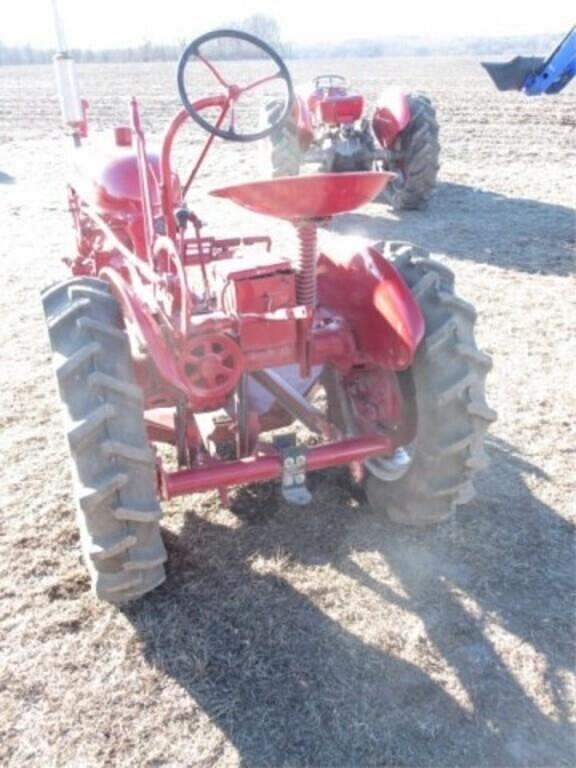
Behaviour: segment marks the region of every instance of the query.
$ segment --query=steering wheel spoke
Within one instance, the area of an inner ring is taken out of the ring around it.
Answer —
[[[277,79],[279,79],[283,76],[280,70],[272,75],[267,76],[255,81],[247,86],[239,88],[241,94],[245,93],[254,89],[268,82]]]
[[[218,30],[199,37],[190,43],[183,53],[179,62],[177,80],[180,97],[185,108],[192,119],[209,133],[222,139],[239,142],[252,142],[267,137],[285,120],[291,110],[293,99],[293,87],[289,72],[283,60],[268,44],[256,37],[247,33],[233,30]],[[215,65],[200,50],[201,46],[213,41],[222,39],[237,40],[254,47],[260,53],[258,58],[263,60],[262,53],[279,68],[272,74],[264,76],[243,87],[227,83]],[[244,95],[274,80],[279,80],[284,84],[285,90],[282,100],[284,107],[273,122],[263,129],[244,133],[238,130],[235,107]],[[223,113],[214,124],[201,114],[203,103],[211,100],[190,100],[186,87],[185,78],[186,68],[190,60],[195,58],[200,60],[226,92],[227,100],[225,112],[230,111],[227,129],[223,127]]]
[[[199,60],[206,66],[216,79],[225,89],[229,90],[229,85],[223,78],[218,71],[214,65],[204,56],[198,50],[195,54],[195,57]]]

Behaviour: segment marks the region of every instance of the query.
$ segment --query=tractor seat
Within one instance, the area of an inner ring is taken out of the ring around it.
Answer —
[[[230,186],[210,191],[211,195],[230,200],[243,207],[260,214],[293,221],[304,220],[322,219],[353,210],[373,200],[396,174],[386,172],[352,172],[333,174],[317,174],[306,176],[276,178]]]

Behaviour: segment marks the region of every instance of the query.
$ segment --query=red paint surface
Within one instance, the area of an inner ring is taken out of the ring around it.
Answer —
[[[364,98],[360,95],[348,95],[322,98],[318,103],[316,107],[316,114],[319,121],[330,124],[338,124],[348,122],[353,122],[360,119],[362,115],[364,107]]]
[[[365,360],[395,370],[402,370],[411,364],[417,347],[423,337],[425,328],[423,317],[415,299],[397,271],[377,250],[370,248],[352,250],[348,248],[338,253],[321,253],[318,263],[318,298],[319,304],[341,314],[349,323],[353,331],[361,354]]]
[[[278,178],[225,187],[211,191],[211,195],[231,200],[241,206],[258,213],[290,220],[330,217],[337,214],[353,210],[371,201],[395,175],[384,172],[354,172],[356,173],[320,174],[305,176]]]
[[[382,147],[391,148],[399,134],[406,128],[410,120],[411,114],[407,95],[395,88],[391,88],[385,91],[379,98],[374,111],[372,123],[373,130]]]

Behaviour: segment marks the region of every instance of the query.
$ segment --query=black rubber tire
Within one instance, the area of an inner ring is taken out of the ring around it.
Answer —
[[[46,290],[42,296],[64,416],[68,447],[72,461],[77,517],[83,554],[96,596],[112,603],[122,603],[139,597],[164,582],[166,553],[159,526],[161,511],[156,495],[155,460],[146,435],[142,394],[135,381],[127,334],[122,328],[120,309],[106,283],[96,278],[72,278]]]
[[[380,243],[380,251],[394,263],[419,303],[426,322],[426,334],[418,349],[411,369],[415,390],[418,415],[418,430],[412,462],[406,474],[396,481],[387,482],[370,475],[366,482],[366,493],[371,506],[377,511],[386,513],[394,522],[415,526],[435,524],[448,518],[458,505],[469,501],[474,497],[473,476],[488,463],[483,446],[484,438],[488,425],[496,419],[496,413],[488,407],[485,398],[485,380],[491,365],[491,358],[478,350],[474,337],[475,310],[473,306],[454,295],[454,274],[446,267],[430,259],[425,251],[406,243]]]
[[[410,122],[400,136],[398,143],[403,156],[403,168],[392,164],[388,169],[398,173],[398,177],[384,188],[381,199],[397,209],[417,209],[424,206],[434,190],[440,165],[439,160],[440,151],[439,128],[434,107],[428,98],[422,95],[412,95],[408,97],[411,114]]]
[[[270,174],[274,177],[293,176],[299,175],[302,156],[298,138],[296,124],[289,114],[284,123],[271,134],[267,142],[267,148]],[[265,105],[261,121],[264,125],[269,125],[275,122],[277,114],[284,110],[284,102],[280,100],[274,100]]]

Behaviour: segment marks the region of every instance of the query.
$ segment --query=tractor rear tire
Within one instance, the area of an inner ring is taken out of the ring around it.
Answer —
[[[439,128],[434,107],[428,98],[422,95],[411,95],[408,97],[411,115],[409,124],[399,137],[398,146],[403,155],[402,164],[393,165],[388,169],[397,173],[398,177],[385,187],[381,199],[397,209],[417,209],[423,207],[429,199],[436,184],[439,167],[440,146],[439,141]]]
[[[72,462],[78,523],[83,554],[95,593],[101,599],[118,604],[140,597],[164,582],[166,553],[159,526],[161,511],[156,495],[155,458],[148,441],[145,427],[142,394],[135,381],[127,334],[123,329],[119,305],[104,281],[83,277],[70,279],[46,290],[42,297],[54,359],[58,387],[63,409],[68,447]]]
[[[409,469],[398,479],[389,482],[369,474],[366,483],[367,498],[373,509],[386,513],[394,522],[414,526],[424,526],[438,523],[450,517],[457,505],[466,503],[474,497],[473,476],[488,464],[483,445],[486,429],[496,418],[496,413],[488,407],[485,398],[485,380],[491,365],[491,358],[477,349],[474,337],[475,310],[473,306],[454,295],[454,274],[443,265],[430,259],[425,251],[405,243],[385,243],[378,246],[385,256],[394,263],[419,303],[426,325],[425,336],[418,349],[411,370],[417,406],[418,429]]]
[[[299,174],[302,156],[298,138],[296,124],[289,114],[283,124],[273,131],[267,144],[267,148],[269,155],[270,172],[273,177],[295,176]],[[278,98],[266,104],[262,120],[263,126],[267,127],[274,122],[277,116],[283,111],[284,105],[283,101]]]

